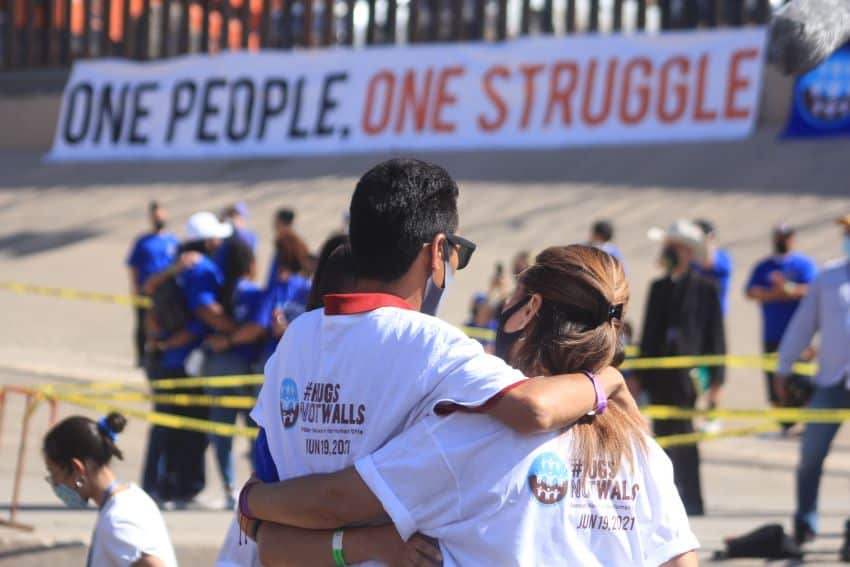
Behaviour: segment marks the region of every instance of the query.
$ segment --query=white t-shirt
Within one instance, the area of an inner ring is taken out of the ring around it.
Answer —
[[[485,353],[480,343],[464,335],[459,329],[434,317],[414,311],[400,298],[382,294],[347,294],[325,297],[325,309],[306,313],[293,321],[265,368],[265,381],[251,416],[266,433],[269,449],[281,479],[316,473],[337,471],[352,465],[356,459],[374,452],[388,441],[428,415],[442,402],[470,407],[480,406],[507,388],[526,379],[522,373],[508,366],[500,359]]]
[[[646,455],[637,446],[634,471],[625,460],[616,472],[607,462],[580,463],[571,459],[573,444],[571,432],[521,436],[488,417],[458,413],[445,418],[428,417],[372,455],[356,461],[357,471],[386,509],[404,539],[417,531],[439,539],[446,566],[582,566],[656,566],[698,547],[674,483],[672,465],[664,451],[650,438]],[[582,469],[588,473],[582,482]]]
[[[131,484],[127,489],[117,492],[109,498],[99,513],[91,544],[88,565],[92,567],[127,567],[145,555],[155,556],[168,567],[177,567],[177,560],[162,516],[154,501],[139,487]]]

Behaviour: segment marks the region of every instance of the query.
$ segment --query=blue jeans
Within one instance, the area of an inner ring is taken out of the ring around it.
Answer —
[[[207,352],[204,363],[203,374],[209,376],[245,375],[252,373],[251,364],[242,357],[231,352]],[[227,490],[232,490],[235,486],[234,464],[232,454],[232,446],[233,438],[228,436],[210,435],[209,440],[215,449],[217,461],[222,478]],[[236,421],[239,413],[247,413],[247,410],[214,406],[210,408],[209,417],[211,421],[233,425]],[[232,396],[249,395],[249,389],[243,388],[228,388],[206,387],[205,394],[212,396]]]
[[[808,423],[802,437],[800,460],[796,475],[797,491],[797,508],[795,520],[804,524],[813,532],[817,534],[817,506],[819,486],[822,472],[823,462],[828,454],[832,442],[841,424],[837,423]],[[813,409],[850,409],[850,391],[846,390],[843,381],[833,387],[817,387],[813,394],[809,407]]]

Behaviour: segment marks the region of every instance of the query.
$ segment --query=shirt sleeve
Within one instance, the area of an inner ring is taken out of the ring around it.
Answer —
[[[801,280],[799,283],[807,284],[812,282],[815,278],[817,274],[817,265],[812,260],[808,258],[804,258],[801,263],[800,270],[800,274]]]
[[[464,408],[485,410],[487,403],[512,388],[527,380],[521,372],[511,367],[501,359],[484,351],[481,343],[466,336],[459,329],[452,328],[450,332],[444,333],[447,337],[443,347],[437,349],[434,357],[430,362],[425,387],[431,389],[424,394],[427,412],[439,407],[443,410]]]
[[[372,492],[380,501],[402,538],[406,541],[416,532],[433,533],[440,528],[461,518],[461,504],[459,486],[455,475],[446,459],[437,439],[432,435],[428,421],[420,421],[373,454],[360,459],[355,464],[356,470]]]
[[[747,283],[744,290],[749,291],[755,286],[764,285],[764,282],[762,281],[761,272],[762,272],[761,265],[757,265],[753,270]]]
[[[141,266],[141,239],[137,239],[131,249],[126,261],[126,265],[137,269]]]
[[[676,487],[672,463],[667,455],[654,440],[648,439],[648,472],[643,476],[650,509],[652,513],[651,528],[642,536],[646,539],[642,546],[645,551],[645,564],[660,565],[680,555],[699,548],[699,542],[691,530],[685,509]]]
[[[261,290],[255,290],[251,295],[249,302],[249,307],[245,322],[257,324],[264,327],[266,326],[263,313],[264,301],[264,295]]]
[[[213,272],[207,270],[201,271],[199,270],[188,273],[186,281],[187,286],[186,295],[189,308],[193,311],[199,308],[205,307],[217,301],[217,293],[219,288],[219,284]]]

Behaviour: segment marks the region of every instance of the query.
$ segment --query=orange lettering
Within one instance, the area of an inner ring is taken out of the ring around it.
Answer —
[[[758,57],[759,51],[754,48],[737,51],[733,54],[729,69],[729,75],[727,85],[727,91],[725,99],[725,107],[724,114],[727,119],[747,119],[750,114],[750,108],[735,107],[735,102],[737,91],[749,88],[750,84],[749,80],[739,75],[741,61],[745,59],[754,59]]]
[[[524,130],[528,128],[533,107],[535,91],[534,84],[535,76],[544,69],[544,65],[539,64],[533,65],[521,65],[519,69],[524,78],[524,89],[525,99],[523,112],[520,125],[520,128]]]
[[[433,76],[433,69],[429,68],[425,73],[424,85],[420,92],[420,96],[417,98],[416,77],[416,71],[412,69],[405,73],[401,89],[401,97],[399,103],[397,117],[395,127],[395,132],[399,133],[403,132],[408,106],[413,116],[414,128],[415,132],[420,132],[426,127],[428,101],[429,101]]]
[[[550,85],[548,102],[544,120],[545,126],[550,126],[556,106],[560,104],[561,112],[561,118],[562,124],[567,125],[572,124],[571,99],[577,85],[578,68],[576,62],[559,62],[554,65],[550,77]],[[568,82],[564,85],[560,85],[561,81],[560,77],[569,71],[569,77]]]
[[[594,87],[597,64],[597,59],[591,59],[589,65],[582,103],[582,120],[589,126],[596,126],[603,123],[607,120],[610,113],[615,78],[618,65],[618,59],[614,58],[608,62],[605,79],[601,89],[604,94],[602,109],[598,114],[592,115],[592,102],[595,98]]]
[[[432,123],[434,132],[447,133],[455,132],[456,124],[443,121],[442,114],[446,106],[456,103],[457,98],[454,94],[447,92],[448,83],[451,78],[461,76],[465,73],[465,69],[459,66],[453,66],[443,70],[440,75],[436,102],[434,107]]]
[[[709,62],[707,53],[700,57],[697,73],[696,98],[696,102],[694,114],[694,120],[699,122],[714,121],[717,117],[717,110],[705,109],[705,92],[707,87],[706,80],[707,67]]]
[[[675,105],[672,111],[668,111],[667,106],[667,100],[669,93],[670,70],[676,65],[680,71],[680,75],[683,79],[689,70],[689,60],[684,56],[675,56],[664,63],[661,68],[660,79],[660,93],[657,111],[660,122],[665,123],[670,123],[678,121],[683,115],[686,109],[688,94],[688,88],[684,79],[673,87],[673,91],[675,95]]]
[[[509,70],[505,66],[497,65],[490,68],[485,74],[483,78],[483,88],[486,95],[496,108],[497,113],[495,119],[491,121],[486,118],[483,114],[479,115],[477,120],[479,128],[486,132],[490,132],[500,129],[504,124],[506,120],[508,112],[507,104],[495,89],[493,83],[493,78],[498,77],[504,79],[509,78],[510,74]]]
[[[395,83],[395,77],[391,71],[386,70],[378,73],[370,80],[367,90],[367,94],[362,121],[362,129],[368,135],[373,136],[382,133],[386,128],[390,120],[392,103]],[[384,87],[380,118],[375,122],[373,112],[375,106],[376,92],[383,83]]]
[[[624,73],[624,81],[620,107],[620,113],[621,121],[627,125],[634,125],[639,123],[644,120],[648,111],[650,104],[650,89],[646,82],[636,88],[636,92],[639,103],[637,111],[633,113],[629,111],[633,71],[640,69],[645,79],[652,73],[652,64],[650,60],[641,56],[632,60],[625,66]]]

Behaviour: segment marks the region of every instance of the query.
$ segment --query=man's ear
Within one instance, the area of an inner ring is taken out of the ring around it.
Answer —
[[[428,248],[429,254],[429,267],[435,284],[444,287],[444,272],[445,260],[444,251],[445,235],[441,233],[433,238]]]

